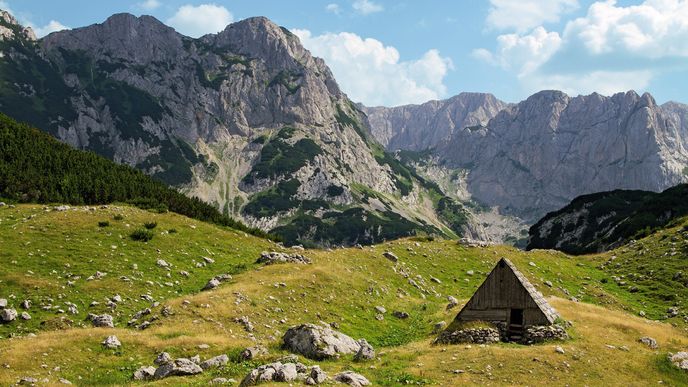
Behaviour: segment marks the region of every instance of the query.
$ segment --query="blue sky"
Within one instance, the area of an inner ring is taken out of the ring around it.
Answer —
[[[0,8],[9,8],[21,22],[32,25],[42,35],[64,27],[73,28],[101,22],[114,13],[150,14],[190,36],[219,31],[228,23],[253,16],[265,16],[295,32],[312,52],[326,60],[342,88],[353,100],[370,105],[396,105],[449,97],[464,91],[489,92],[506,101],[516,102],[541,89],[561,89],[572,95],[599,92],[606,95],[631,89],[641,92],[648,91],[661,103],[670,100],[688,102],[688,0],[602,1],[568,0],[442,0],[410,1],[358,0],[262,0],[119,0],[115,2],[67,0],[57,2],[41,0],[0,0]]]

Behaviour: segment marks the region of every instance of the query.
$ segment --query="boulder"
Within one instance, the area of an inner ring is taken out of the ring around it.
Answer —
[[[182,376],[198,374],[203,372],[203,369],[198,365],[193,362],[189,359],[183,358],[179,358],[172,361],[166,363],[162,365],[157,368],[154,374],[154,379],[160,379],[172,376]]]
[[[650,348],[651,349],[658,349],[658,345],[655,339],[654,339],[650,337],[641,337],[639,340],[640,343],[644,344]]]
[[[303,364],[297,363],[283,363],[278,361],[270,364],[262,365],[252,370],[241,382],[240,386],[252,386],[269,382],[291,382],[298,379],[305,380],[307,377],[306,373],[307,369]]]
[[[10,322],[16,320],[16,319],[18,315],[16,310],[14,309],[4,309],[0,310],[0,321],[5,322]]]
[[[106,338],[101,344],[106,348],[111,349],[116,349],[120,347],[121,347],[121,343],[116,336],[112,335]]]
[[[350,337],[340,332],[334,330],[328,327],[311,324],[304,324],[289,328],[283,337],[283,343],[284,347],[292,352],[300,354],[310,359],[319,360],[333,358],[337,357],[341,354],[353,354],[358,352],[360,348],[360,344]]]
[[[361,345],[359,349],[354,356],[354,360],[359,361],[371,360],[375,358],[375,352],[372,346],[364,339],[360,339],[358,343]]]
[[[383,253],[383,256],[389,260],[396,263],[399,259],[395,254],[389,251],[387,251]]]
[[[313,384],[320,384],[324,382],[327,378],[327,374],[323,371],[321,369],[319,366],[313,366],[310,370],[309,377],[313,382]]]
[[[169,353],[165,352],[163,352],[159,354],[158,355],[154,361],[154,364],[159,366],[167,363],[171,361],[172,359]]]
[[[149,380],[153,379],[154,373],[155,375],[156,368],[151,366],[143,366],[134,372],[133,377],[134,380]]]
[[[401,319],[407,319],[409,316],[410,315],[406,312],[402,311],[395,311],[391,314],[395,317]]]
[[[447,299],[449,303],[447,305],[446,309],[448,310],[452,309],[458,305],[459,304],[458,300],[454,297],[452,296],[448,296]]]
[[[242,351],[241,355],[240,355],[243,360],[252,360],[262,355],[264,355],[268,354],[268,350],[264,347],[259,345],[247,348],[243,351]]]
[[[227,364],[229,360],[229,357],[225,354],[223,354],[206,360],[201,363],[200,362],[200,367],[204,370],[211,368],[216,368]]]
[[[297,254],[289,254],[277,252],[262,252],[260,257],[256,262],[268,265],[280,263],[310,264],[311,260],[303,255]]]
[[[216,288],[220,285],[220,281],[214,278],[210,280],[209,280],[202,290],[211,290]]]
[[[111,315],[107,314],[104,314],[100,315],[90,315],[91,320],[94,327],[106,327],[113,328],[114,326],[113,318]]]
[[[345,371],[340,373],[339,373],[334,376],[334,380],[341,383],[347,384],[351,386],[356,387],[366,386],[371,384],[365,377],[357,373],[350,371]]]
[[[669,355],[669,359],[673,365],[683,370],[687,370],[688,372],[688,352],[683,351],[672,355],[672,354]]]

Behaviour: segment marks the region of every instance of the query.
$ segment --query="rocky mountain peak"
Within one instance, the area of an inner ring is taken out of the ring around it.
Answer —
[[[14,39],[16,36],[30,41],[34,41],[37,39],[32,27],[23,27],[10,12],[0,9],[0,41]]]
[[[301,44],[298,38],[285,28],[279,26],[265,17],[252,17],[229,25],[222,31],[217,34],[209,34],[201,38],[202,41],[217,48],[227,50],[251,58],[261,58],[271,67],[290,69],[296,69],[302,66],[308,67],[315,66],[321,67]]]
[[[126,13],[122,13],[113,15],[100,24],[96,24],[81,28],[56,32],[49,35],[42,39],[41,43],[45,50],[50,50],[57,47],[74,51],[80,50],[90,52],[95,54],[121,58],[140,63],[160,60],[166,57],[176,55],[182,47],[182,36],[172,28],[165,25],[154,17],[145,15],[139,17]]]

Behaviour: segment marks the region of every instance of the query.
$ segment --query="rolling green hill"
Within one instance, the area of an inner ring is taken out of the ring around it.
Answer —
[[[288,327],[301,323],[335,323],[341,331],[355,338],[365,338],[377,349],[377,359],[367,363],[354,362],[350,356],[322,362],[300,359],[307,364],[318,364],[329,374],[345,369],[356,370],[377,385],[423,384],[618,385],[653,384],[660,380],[669,385],[688,384],[688,376],[670,368],[665,355],[688,347],[685,312],[688,289],[678,281],[662,285],[686,264],[685,218],[676,226],[609,253],[589,256],[569,256],[559,252],[539,250],[525,252],[503,246],[471,248],[446,240],[409,239],[358,249],[296,251],[314,261],[309,265],[287,264],[264,266],[255,263],[261,251],[294,251],[252,236],[171,213],[158,214],[128,206],[76,207],[62,211],[39,205],[0,206],[0,264],[0,296],[21,312],[20,302],[31,299],[31,320],[0,325],[0,363],[10,366],[0,373],[0,384],[11,384],[28,375],[55,384],[61,377],[78,384],[129,384],[133,370],[150,363],[163,349],[176,356],[231,354],[228,366],[191,377],[169,378],[155,383],[162,385],[205,385],[215,377],[240,379],[252,368],[287,355],[278,342]],[[446,311],[447,295],[466,301],[502,255],[509,258],[564,317],[573,323],[571,341],[533,346],[502,344],[483,346],[432,346],[434,323],[451,321],[461,307]],[[115,329],[92,328],[86,320],[87,313],[105,313],[115,316]],[[257,343],[267,346],[269,354],[250,361],[239,360],[238,352]],[[147,223],[156,223],[151,241],[133,241],[129,235]],[[228,272],[234,277],[210,292],[200,290],[211,277]],[[99,342],[113,333],[123,342],[120,350],[104,350]],[[637,342],[642,335],[656,338],[660,348],[654,351]],[[246,315],[255,328],[247,333],[235,319]],[[150,307],[151,313],[128,325],[135,312]],[[400,259],[396,264],[382,257],[385,251],[392,251]],[[383,320],[376,320],[375,305],[388,309]],[[113,310],[105,304],[118,294],[122,299]],[[392,311],[406,311],[409,319],[396,319]],[[678,307],[678,316],[666,317],[669,307]],[[136,327],[149,319],[153,321],[145,331]],[[565,354],[555,353],[555,345],[563,346]],[[69,306],[74,304],[78,311],[70,315]],[[157,260],[163,259],[170,267],[161,267]],[[99,271],[107,275],[91,279]]]

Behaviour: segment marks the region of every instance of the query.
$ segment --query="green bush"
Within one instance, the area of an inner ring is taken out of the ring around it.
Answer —
[[[151,222],[148,222],[144,223],[144,227],[149,230],[151,230],[157,227],[157,222],[153,222],[155,221]]]
[[[117,214],[113,216],[113,219],[117,221],[120,221],[124,219],[123,215],[119,214]]]
[[[98,224],[99,228],[100,226],[101,228],[110,226],[110,225],[109,221],[99,221]]]
[[[168,231],[169,234],[173,234],[177,233],[177,230],[174,228],[170,229]]]
[[[149,241],[153,238],[154,234],[152,231],[145,229],[137,229],[130,234],[131,239],[135,241],[140,241],[145,242]]]

